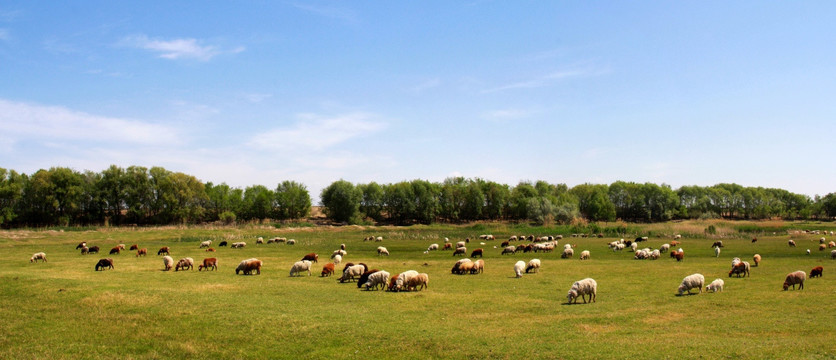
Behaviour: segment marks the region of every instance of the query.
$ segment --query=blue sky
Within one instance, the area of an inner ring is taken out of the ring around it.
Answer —
[[[705,186],[723,182],[779,188],[810,195],[836,192],[833,139],[836,129],[836,10],[833,2],[535,2],[245,1],[231,2],[7,1],[0,4],[0,167],[28,173],[58,165],[99,172],[111,164],[157,166],[240,187],[259,184],[271,187],[284,180],[305,182],[315,199],[323,187],[340,178],[359,183],[425,179],[438,182],[449,176],[480,177],[512,185],[522,180],[545,180],[552,183],[610,183],[617,180]]]

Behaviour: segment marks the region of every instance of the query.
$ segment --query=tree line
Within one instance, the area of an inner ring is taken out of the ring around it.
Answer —
[[[416,180],[385,184],[374,183],[356,184],[343,180],[333,182],[321,192],[320,197],[325,213],[331,221],[343,223],[427,224],[437,222],[455,223],[484,220],[523,221],[539,224],[568,223],[576,219],[591,221],[612,221],[618,219],[634,222],[657,222],[678,219],[724,218],[729,219],[830,219],[836,216],[836,194],[811,197],[781,189],[743,186],[736,184],[719,184],[711,186],[683,186],[674,190],[669,185],[618,181],[611,184],[582,184],[571,187],[542,181],[524,182],[511,186],[477,178],[453,177],[440,182]],[[311,213],[311,198],[305,185],[291,181],[283,181],[272,189],[262,185],[237,188],[224,184],[203,183],[193,176],[156,167],[148,168],[137,166],[124,168],[113,165],[101,172],[83,171],[60,167],[40,170],[30,175],[0,168],[0,226],[4,227],[126,224],[149,225],[266,220],[284,220],[305,218]]]

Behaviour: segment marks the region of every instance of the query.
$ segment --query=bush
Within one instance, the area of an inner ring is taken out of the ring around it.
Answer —
[[[226,211],[219,214],[219,220],[223,223],[228,225],[234,223],[236,220],[236,214],[231,211]]]
[[[714,225],[710,225],[703,231],[708,235],[715,235],[716,233],[716,228]]]

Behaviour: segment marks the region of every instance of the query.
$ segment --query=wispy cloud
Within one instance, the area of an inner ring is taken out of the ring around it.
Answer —
[[[330,6],[322,6],[303,3],[294,3],[292,6],[316,15],[344,21],[351,24],[358,23],[359,19],[355,12],[349,9]]]
[[[167,143],[175,140],[178,136],[175,130],[167,126],[134,120],[115,118],[89,114],[57,106],[49,106],[9,101],[4,99],[0,99],[0,132],[15,140],[56,141],[76,141],[80,140],[113,143],[152,144]]]
[[[531,111],[519,109],[501,109],[499,110],[494,110],[486,112],[482,115],[482,117],[489,120],[500,121],[518,119],[528,117],[533,113]]]
[[[258,93],[247,93],[249,94],[245,94],[241,95],[242,98],[251,103],[261,103],[261,102],[270,98],[274,95],[270,94]]]
[[[512,83],[491,88],[482,91],[482,93],[492,93],[515,89],[534,88],[542,87],[550,85],[561,80],[576,77],[591,75],[593,74],[592,72],[583,70],[568,70],[564,71],[559,71],[547,74],[538,78],[531,79]]]
[[[371,120],[376,116],[366,113],[353,113],[329,117],[322,117],[318,115],[308,114],[299,115],[300,121],[289,127],[277,128],[255,136],[251,140],[250,145],[263,149],[286,150],[293,150],[304,149],[304,151],[320,151],[334,146],[355,138],[378,132],[386,127],[385,123]]]
[[[194,59],[202,61],[207,61],[220,54],[225,53],[240,53],[246,49],[240,46],[230,50],[223,50],[217,46],[204,44],[201,40],[190,38],[169,39],[169,40],[150,38],[147,35],[141,34],[139,35],[134,35],[123,38],[118,44],[122,46],[132,47],[150,51],[158,54],[158,57],[168,59]]]
[[[411,92],[417,93],[421,93],[425,91],[430,89],[435,88],[441,85],[441,80],[438,78],[433,78],[425,81],[417,85],[410,89]]]

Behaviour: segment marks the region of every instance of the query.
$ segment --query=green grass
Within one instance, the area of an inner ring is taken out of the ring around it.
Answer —
[[[328,358],[337,359],[408,358],[500,359],[537,358],[835,358],[836,321],[832,317],[836,287],[828,251],[817,251],[819,235],[792,235],[799,247],[788,248],[786,233],[760,237],[754,245],[746,235],[723,238],[725,247],[716,259],[710,246],[715,239],[689,237],[681,242],[687,257],[680,264],[666,256],[656,261],[635,261],[628,252],[613,253],[605,245],[614,238],[567,238],[560,242],[577,244],[576,251],[591,250],[592,260],[560,259],[559,253],[501,255],[497,245],[511,234],[554,234],[567,228],[536,228],[513,224],[481,224],[456,226],[440,225],[401,227],[303,227],[278,229],[273,226],[221,227],[108,228],[80,231],[0,231],[0,359],[116,358]],[[346,261],[363,263],[395,274],[412,269],[430,274],[429,289],[411,293],[369,292],[358,290],[355,284],[338,284],[335,278],[318,278],[318,271],[341,242],[347,245]],[[484,275],[456,276],[449,272],[455,260],[449,251],[422,253],[430,243],[442,243],[445,236],[454,242],[470,237],[469,251],[480,246],[486,250]],[[164,272],[157,248],[170,245],[173,257],[219,258],[219,272]],[[709,281],[719,277],[727,281],[724,293],[674,296],[682,278],[698,271]],[[590,305],[565,305],[567,291],[574,281],[587,277],[595,278],[599,284],[598,302]],[[148,248],[150,256],[138,259],[130,252],[81,256],[74,246],[82,240],[107,250],[120,243]],[[780,291],[785,274],[795,270],[808,271],[819,264],[825,267],[824,278],[808,279],[804,291]],[[321,259],[313,277],[288,278],[290,265],[308,252],[317,252]],[[727,278],[731,257],[738,256],[748,261],[758,252],[764,260],[747,278]],[[234,268],[240,260],[252,257],[265,261],[261,276],[235,276]],[[544,262],[540,273],[513,279],[513,263],[536,258]],[[297,245],[254,245],[257,236],[296,238]],[[97,259],[114,257],[115,270],[93,272]],[[29,264],[28,258],[37,251],[46,251],[49,263]],[[221,240],[248,242],[245,249],[218,248]],[[197,247],[202,240],[212,240],[217,253],[207,253]],[[480,233],[492,233],[499,239],[478,246]],[[392,256],[377,258],[375,248],[386,245]],[[647,246],[656,247],[671,239],[652,236]],[[369,235],[384,236],[383,243],[362,242]],[[830,224],[805,224],[799,227],[788,228],[831,228]],[[662,225],[654,224],[654,235]]]

